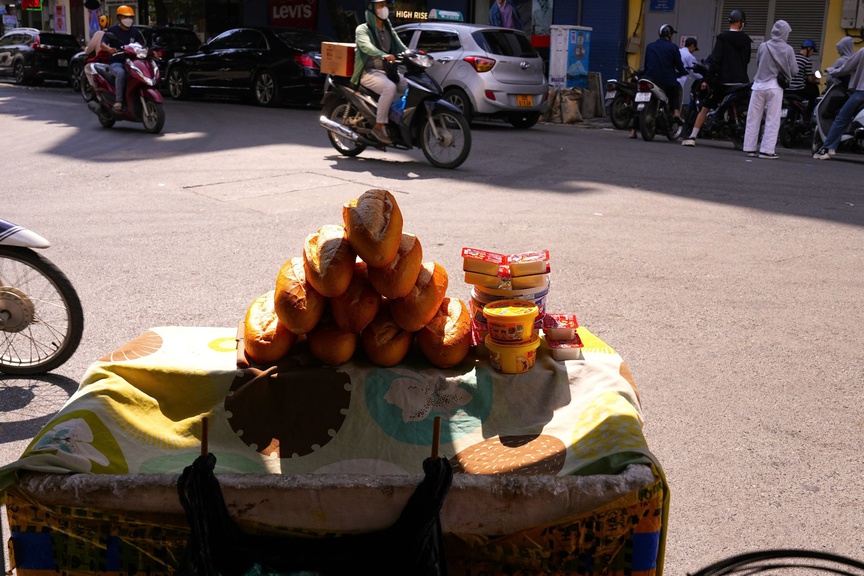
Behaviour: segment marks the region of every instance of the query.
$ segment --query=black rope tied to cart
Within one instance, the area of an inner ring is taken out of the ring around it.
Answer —
[[[210,453],[203,454],[184,470],[178,480],[178,493],[191,531],[182,573],[192,576],[243,576],[257,563],[267,572],[313,571],[327,576],[354,573],[363,568],[380,575],[447,576],[440,517],[440,511],[452,481],[453,471],[448,459],[437,457],[437,446],[432,457],[423,461],[424,478],[416,488],[396,522],[388,528],[367,533],[320,537],[294,537],[246,534],[231,518],[214,471],[217,457]]]

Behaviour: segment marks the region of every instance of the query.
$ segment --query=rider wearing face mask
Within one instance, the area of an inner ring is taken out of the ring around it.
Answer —
[[[355,67],[352,79],[353,84],[359,83],[380,95],[378,102],[376,124],[372,132],[373,136],[383,144],[392,145],[392,141],[387,133],[386,128],[390,106],[394,102],[397,92],[402,93],[407,89],[407,82],[402,75],[398,73],[398,84],[389,78],[385,70],[385,61],[391,63],[395,61],[395,55],[408,50],[395,32],[389,20],[389,12],[386,0],[372,0],[367,3],[366,23],[358,26],[355,32]]]
[[[124,62],[127,58],[123,51],[124,46],[135,42],[146,47],[146,41],[140,31],[133,27],[135,13],[131,7],[124,5],[119,7],[116,12],[119,23],[108,28],[103,39],[103,49],[108,50],[111,54],[109,63],[115,78],[115,89],[116,101],[113,106],[114,110],[118,111],[122,110],[126,83],[126,75]]]

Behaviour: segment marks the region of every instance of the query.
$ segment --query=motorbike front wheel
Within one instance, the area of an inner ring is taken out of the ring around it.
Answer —
[[[621,130],[629,129],[632,123],[633,109],[628,97],[622,94],[618,94],[613,100],[610,105],[609,116],[612,124],[614,128]]]
[[[116,121],[109,111],[103,108],[98,112],[98,119],[102,127],[106,128],[110,128],[115,125]]]
[[[142,113],[142,121],[145,129],[148,133],[157,134],[162,131],[165,121],[165,116],[164,107],[162,103],[145,98]]]
[[[353,131],[358,124],[363,124],[364,120],[362,114],[357,110],[351,106],[349,102],[343,99],[329,101],[322,111],[323,115],[330,120],[347,127]],[[327,129],[327,134],[331,144],[340,154],[351,157],[357,156],[366,149],[366,145],[338,135]]]
[[[67,277],[48,259],[26,248],[0,246],[0,372],[18,375],[27,375],[51,371],[66,362],[78,348],[83,332],[83,312],[79,297]]]
[[[425,156],[430,163],[437,167],[452,169],[461,165],[468,157],[471,147],[471,134],[469,124],[461,113],[454,113],[448,110],[438,110],[426,119],[421,131],[421,139],[420,146]]]
[[[651,102],[645,104],[645,106],[640,113],[639,120],[639,129],[643,139],[646,141],[652,141],[656,134],[656,102],[652,100]]]

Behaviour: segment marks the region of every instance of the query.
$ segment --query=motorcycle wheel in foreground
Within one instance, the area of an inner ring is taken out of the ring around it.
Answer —
[[[834,83],[820,98],[814,110],[814,116],[815,124],[813,128],[812,153],[815,154],[822,147],[833,122],[842,107],[850,97],[847,88],[848,77],[839,82]],[[852,121],[843,132],[837,152],[864,153],[864,108],[860,108],[855,114]]]
[[[633,113],[633,97],[637,91],[635,79],[635,75],[631,75],[631,81],[608,80],[606,84],[606,93],[604,99],[607,114],[614,128],[622,130],[631,128]]]
[[[0,372],[17,375],[28,375],[51,371],[66,362],[76,350],[82,337],[84,319],[80,299],[66,275],[49,260],[33,250],[49,248],[50,243],[39,235],[21,226],[0,219]]]
[[[418,146],[432,165],[450,169],[460,166],[468,157],[471,147],[471,134],[469,124],[457,107],[442,98],[442,88],[425,71],[435,62],[429,55],[413,51],[409,51],[398,56],[396,60],[404,66],[408,88],[402,98],[397,100],[390,112],[387,131],[393,142],[392,148],[407,150]],[[351,84],[350,78],[327,76],[323,107],[319,122],[327,131],[332,146],[341,154],[351,157],[359,155],[369,146],[386,151],[386,147],[371,134],[375,125],[378,95],[364,87]]]
[[[670,109],[668,97],[660,87],[650,80],[643,78],[638,80],[637,85],[638,90],[634,97],[634,113],[638,114],[639,131],[645,141],[652,141],[657,133],[664,134],[670,142],[677,140],[681,136],[683,125],[675,121],[673,110]]]
[[[165,115],[162,96],[159,90],[160,74],[157,64],[152,58],[148,49],[136,44],[131,44],[123,47],[127,58],[124,64],[127,81],[124,96],[124,108],[120,111],[115,111],[112,107],[115,101],[114,80],[109,65],[95,62],[88,62],[84,68],[85,77],[91,90],[85,90],[82,84],[82,96],[87,100],[92,95],[87,107],[97,115],[101,125],[106,128],[110,128],[118,121],[129,121],[143,124],[145,131],[155,134],[161,132],[165,122]]]

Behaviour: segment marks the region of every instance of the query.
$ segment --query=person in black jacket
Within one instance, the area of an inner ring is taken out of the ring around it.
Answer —
[[[670,24],[663,24],[658,31],[659,38],[646,46],[645,67],[644,76],[652,81],[663,90],[667,97],[676,122],[682,124],[679,113],[681,97],[681,88],[677,80],[678,76],[686,75],[687,71],[684,67],[679,49],[671,41],[672,37],[676,32]],[[638,117],[634,115],[630,138],[636,138]]]
[[[749,76],[747,70],[751,57],[751,48],[752,40],[743,30],[746,23],[746,17],[744,11],[735,9],[731,11],[729,16],[730,30],[719,33],[712,52],[712,62],[707,75],[703,82],[702,88],[711,87],[709,96],[697,117],[690,136],[681,142],[683,146],[696,146],[696,138],[709,110],[718,106],[727,93],[730,86],[749,82]]]

